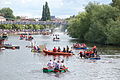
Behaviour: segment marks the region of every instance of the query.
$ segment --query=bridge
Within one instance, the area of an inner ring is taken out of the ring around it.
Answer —
[[[66,21],[0,21],[0,24],[18,24],[27,25],[31,24],[36,25],[64,25],[65,26],[69,23]]]

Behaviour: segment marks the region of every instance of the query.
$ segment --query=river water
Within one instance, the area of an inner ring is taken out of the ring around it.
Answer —
[[[66,57],[60,56],[61,57],[56,57],[56,59],[60,60],[64,59],[65,61],[65,65],[69,68],[69,72],[59,74],[51,73],[43,73],[42,68],[45,67],[46,67],[47,62],[51,59],[52,61],[54,57],[52,56],[44,56],[44,54],[42,53],[35,53],[31,52],[31,49],[26,47],[26,46],[31,44],[29,43],[31,42],[23,40],[19,40],[19,36],[9,36],[9,40],[4,43],[9,43],[11,44],[20,46],[20,49],[12,50],[8,49],[1,51],[0,52],[0,80],[120,80],[120,51],[118,47],[105,46],[103,47],[98,45],[99,53],[101,57],[101,60],[95,61],[80,59],[78,55],[79,50],[74,50],[74,55],[70,57]],[[58,42],[53,42],[52,40],[53,36],[48,35],[44,36],[45,35],[33,35],[36,45],[46,45],[47,49],[51,50],[54,46],[56,47],[60,46],[62,48],[68,46],[66,45],[72,46],[73,42],[74,44],[73,38],[71,38],[67,35],[63,33],[58,33],[61,40]],[[89,46],[88,47],[90,48],[94,45],[89,45],[88,43]]]

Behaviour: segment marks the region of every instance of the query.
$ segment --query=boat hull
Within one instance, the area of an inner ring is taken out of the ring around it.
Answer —
[[[55,73],[60,72],[64,72],[68,71],[68,68],[66,68],[58,70],[51,70],[47,68],[43,68],[43,72],[46,73],[54,72]]]
[[[73,55],[73,53],[61,52],[55,52],[51,51],[43,50],[43,52],[49,55]]]

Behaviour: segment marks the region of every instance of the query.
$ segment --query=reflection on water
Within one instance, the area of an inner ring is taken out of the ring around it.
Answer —
[[[16,50],[4,50],[0,52],[0,80],[65,80],[69,79],[70,80],[119,80],[120,78],[120,66],[120,52],[119,48],[110,46],[105,46],[97,45],[98,49],[98,53],[100,54],[101,58],[101,60],[95,61],[96,60],[81,59],[78,54],[79,52],[79,50],[73,50],[73,51],[75,55],[67,57],[65,56],[54,56],[46,55],[45,57],[44,53],[33,53],[31,52],[31,48],[27,48],[26,45],[30,45],[30,43],[29,41],[19,40],[19,36],[9,36],[9,38],[7,42],[5,43],[10,43],[14,45],[19,45],[20,47],[20,49]],[[36,42],[36,45],[46,45],[47,49],[52,50],[54,46],[56,47],[60,46],[62,50],[62,48],[67,46],[68,44],[70,47],[72,46],[74,42],[70,40],[73,40],[69,36],[62,33],[60,33],[59,36],[61,40],[58,42],[54,42],[52,41],[53,37],[52,35],[42,36],[44,35],[33,35],[34,38]],[[69,72],[63,73],[56,73],[58,74],[52,73],[43,73],[42,68],[45,67],[46,67],[46,65],[51,58],[52,61],[55,57],[58,60],[63,60],[64,58],[65,64],[68,68]],[[87,44],[89,48],[92,48],[93,45],[96,45],[94,44]]]

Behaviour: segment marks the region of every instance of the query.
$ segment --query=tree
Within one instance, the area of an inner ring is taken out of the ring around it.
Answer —
[[[44,21],[51,20],[49,6],[48,8],[48,3],[46,1],[45,5],[43,5],[42,18],[40,19]]]
[[[120,32],[120,10],[118,8],[110,6],[111,5],[100,5],[97,3],[89,3],[85,8],[85,12],[79,14],[73,18],[70,18],[69,23],[68,32],[70,35],[71,36],[79,39],[83,41],[87,41],[95,43],[106,44],[119,44],[120,42],[120,34],[119,36]]]
[[[43,4],[43,6],[42,16],[41,20],[44,21],[46,20],[45,15],[45,8]]]
[[[15,17],[14,17],[12,9],[8,8],[3,8],[0,10],[0,14],[2,14],[5,18],[10,19],[15,19]]]
[[[16,19],[21,19],[21,17],[20,16],[16,16]]]
[[[110,4],[114,7],[118,8],[120,11],[120,0],[112,0],[112,4]]]

